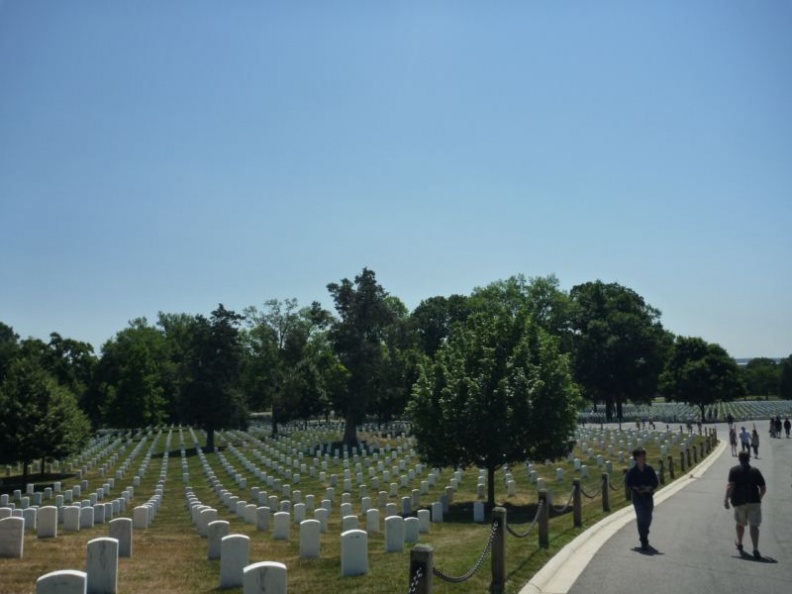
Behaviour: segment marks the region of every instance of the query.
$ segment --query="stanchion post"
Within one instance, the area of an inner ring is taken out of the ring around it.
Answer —
[[[628,474],[628,470],[629,469],[626,468],[622,469],[623,475],[622,479],[623,479],[624,492],[625,496],[625,500],[630,501],[631,499],[631,490],[627,483],[626,478],[627,472]]]
[[[573,496],[573,522],[575,527],[582,527],[582,507],[581,490],[580,479],[574,479],[573,483],[574,487]]]
[[[499,594],[503,592],[505,588],[506,576],[506,550],[505,541],[507,514],[506,508],[501,507],[495,507],[492,512],[492,521],[497,523],[497,527],[493,539],[491,554],[491,567],[492,579],[490,588],[490,592],[494,594]]]
[[[669,474],[669,478],[673,481],[675,477],[674,466],[674,462],[673,458],[670,454],[668,457]]]
[[[410,573],[408,585],[408,589],[412,587],[416,575],[420,570],[422,575],[415,583],[415,589],[411,591],[415,594],[432,594],[433,560],[433,550],[431,546],[422,544],[418,544],[413,547],[410,552]]]
[[[602,475],[602,482],[601,486],[602,500],[603,512],[610,512],[610,498],[609,479],[609,475],[605,471]]]
[[[684,452],[680,452],[680,473],[684,473],[686,469],[685,458],[685,454]]]
[[[545,488],[539,491],[539,500],[542,505],[539,516],[538,525],[539,548],[549,548],[549,503],[548,492]]]
[[[665,484],[665,481],[664,462],[662,458],[659,461],[658,465],[659,471],[659,482],[661,485]]]

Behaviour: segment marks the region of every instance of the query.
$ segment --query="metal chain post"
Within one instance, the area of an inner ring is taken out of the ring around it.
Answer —
[[[433,550],[431,546],[420,544],[413,547],[410,552],[410,578],[408,594],[432,594],[433,558]]]
[[[582,527],[582,510],[581,487],[580,480],[576,478],[573,482],[573,493],[574,497],[573,502],[573,523],[575,527]]]
[[[602,484],[601,488],[602,496],[602,504],[603,512],[610,512],[610,500],[609,477],[608,473],[602,473]]]
[[[549,507],[547,503],[548,499],[548,494],[547,490],[543,489],[539,491],[540,510],[539,519],[539,528],[538,532],[539,538],[539,548],[549,548]]]
[[[497,527],[492,536],[491,573],[490,593],[494,594],[500,594],[505,590],[506,574],[506,564],[505,527],[507,524],[507,510],[502,507],[495,507],[492,513],[493,525]]]

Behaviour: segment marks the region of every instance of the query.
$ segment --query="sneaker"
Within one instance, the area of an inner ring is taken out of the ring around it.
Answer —
[[[763,558],[758,549],[756,549],[753,551],[753,555],[754,559],[758,560],[762,560]]]
[[[642,539],[641,542],[641,549],[642,551],[646,551],[649,549],[649,545],[648,540],[644,539]]]
[[[743,545],[739,543],[735,542],[735,545],[739,553],[741,554],[744,552]]]

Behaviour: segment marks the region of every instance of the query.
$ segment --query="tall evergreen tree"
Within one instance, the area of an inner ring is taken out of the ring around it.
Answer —
[[[347,390],[336,394],[335,408],[343,414],[345,421],[344,443],[348,445],[357,444],[357,427],[369,411],[369,406],[375,401],[383,372],[384,354],[384,335],[386,328],[396,320],[394,309],[388,301],[388,294],[377,281],[374,271],[365,268],[353,281],[344,278],[340,283],[331,283],[327,287],[333,299],[338,316],[330,331],[330,337],[341,363],[348,372]]]
[[[247,427],[247,408],[241,389],[241,375],[244,354],[238,326],[243,317],[219,304],[208,319],[201,315],[196,316],[191,324],[188,347],[183,368],[184,380],[182,406],[182,415],[186,421],[202,428],[207,433],[206,448],[211,451],[215,445],[215,430]]]

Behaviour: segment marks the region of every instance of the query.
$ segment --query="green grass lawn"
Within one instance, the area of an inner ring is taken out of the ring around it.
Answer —
[[[291,489],[315,495],[318,508],[332,473],[339,476],[338,496],[333,505],[327,533],[321,536],[321,558],[301,559],[299,553],[299,527],[293,524],[289,541],[274,541],[271,532],[257,532],[254,525],[246,524],[226,509],[213,491],[196,454],[185,457],[191,488],[202,503],[217,508],[219,517],[230,522],[231,532],[250,536],[250,562],[277,561],[287,565],[289,592],[332,592],[388,594],[408,591],[409,544],[402,553],[385,553],[382,513],[379,534],[369,535],[369,574],[357,577],[342,577],[340,566],[340,519],[339,508],[343,469],[341,460],[329,464],[325,483],[317,476],[301,475],[300,484],[291,484]],[[207,561],[207,541],[199,536],[186,508],[178,427],[173,430],[167,463],[167,480],[161,509],[148,530],[135,530],[133,558],[119,560],[119,593],[147,592],[192,593],[217,591],[219,583],[219,561]],[[463,575],[479,558],[490,535],[490,524],[472,523],[478,470],[467,468],[443,523],[432,523],[429,534],[420,534],[419,543],[433,546],[435,567],[449,575]],[[87,541],[108,534],[107,524],[74,533],[60,531],[56,539],[38,539],[34,532],[26,532],[23,559],[0,559],[0,593],[35,592],[35,581],[40,575],[59,569],[85,570]],[[536,531],[526,538],[506,537],[507,592],[515,593],[564,545],[603,517],[601,498],[583,498],[583,527],[574,528],[571,510],[551,516],[549,549],[539,549]],[[223,455],[247,481],[247,490],[240,489],[221,465],[217,453],[205,456],[224,487],[252,503],[249,489],[255,485],[271,493],[275,490],[261,484],[232,452],[232,445],[249,460],[270,473],[252,454],[262,443],[287,448],[284,456],[292,453],[284,440],[274,441],[260,434],[225,433]],[[516,495],[508,498],[501,473],[496,474],[496,498],[507,510],[509,524],[519,533],[526,529],[535,515],[538,496],[536,485],[530,483],[525,464],[511,467],[517,486]],[[569,460],[535,463],[535,468],[553,494],[553,505],[565,505],[572,491],[572,478],[580,477]],[[155,491],[167,435],[166,429],[158,439],[149,466],[132,503],[123,515],[131,517],[133,507],[147,501]],[[463,584],[449,584],[437,578],[433,579],[435,593],[487,592],[491,578],[489,557],[478,572]],[[579,445],[573,454],[590,466],[590,478],[582,481],[585,492],[592,493],[599,491],[601,471]],[[136,473],[155,435],[151,435],[109,497],[117,497]],[[453,474],[453,469],[443,469],[435,487],[420,499],[424,509],[437,500]],[[367,434],[360,437],[380,447],[406,445],[395,438]],[[100,460],[87,475],[92,491],[107,481],[98,475],[97,467],[107,460]],[[661,448],[651,439],[644,442],[651,463],[657,467]],[[623,490],[610,492],[612,512],[627,504]],[[420,477],[388,501],[396,503],[418,485]],[[352,500],[354,512],[360,513],[359,498],[353,470]],[[595,453],[610,457],[598,440],[590,439],[588,445]],[[621,465],[614,459],[614,484],[622,483]],[[133,442],[122,453],[110,477],[134,448]],[[339,436],[325,432],[310,439],[332,441]],[[556,468],[565,468],[566,480],[560,484],[556,480]],[[186,451],[193,446],[189,432],[183,431]],[[669,453],[678,461],[680,448],[674,446]],[[64,480],[64,487],[71,487],[77,479]],[[303,461],[310,466],[313,457],[306,454]],[[418,460],[411,457],[408,466],[413,468]],[[376,492],[369,490],[376,506]],[[365,529],[365,517],[361,515],[361,527]]]

